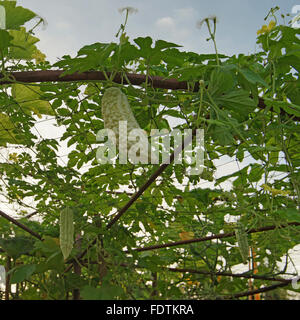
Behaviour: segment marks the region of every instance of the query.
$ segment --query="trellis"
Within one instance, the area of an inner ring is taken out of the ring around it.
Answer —
[[[38,71],[14,72],[10,74],[13,82],[27,83],[42,82],[73,82],[106,81],[110,73],[105,74],[99,71],[95,71],[65,75],[63,70],[48,70],[46,71]],[[165,269],[171,272],[211,275],[229,277],[236,277],[252,279],[256,279],[279,282],[272,285],[257,289],[232,295],[228,295],[227,298],[237,298],[247,296],[251,296],[257,293],[265,292],[289,285],[293,279],[286,279],[278,277],[271,277],[247,273],[237,274],[222,272],[217,272],[213,273],[199,270],[179,268],[169,268],[165,267]],[[106,229],[109,229],[118,222],[126,212],[143,194],[147,189],[162,173],[168,166],[168,164],[162,164],[140,188],[136,193],[130,194],[131,198],[114,216],[110,222],[106,225]],[[198,238],[136,248],[132,250],[138,252],[154,250],[158,250],[162,248],[179,247],[194,243],[227,238],[235,236],[234,232],[224,233]],[[179,81],[175,79],[166,79],[157,76],[149,77],[152,87],[155,88],[175,90],[190,90],[190,83],[183,81]],[[84,257],[90,248],[96,244],[98,237],[91,244],[74,258],[66,262],[69,266],[64,271],[69,272],[73,267],[76,274],[81,272],[78,262],[84,266]],[[43,237],[20,222],[0,210],[0,216],[14,224],[39,240],[43,241]],[[300,226],[299,222],[293,222],[282,225],[275,225],[252,229],[247,230],[247,233],[267,232],[279,228],[285,228],[289,226]],[[143,85],[147,76],[136,74],[126,74],[126,79],[129,79],[131,85]],[[121,73],[115,75],[112,81],[119,84],[127,84]],[[170,164],[181,150],[181,149],[181,147],[170,155]],[[257,106],[259,108],[265,108],[266,105],[261,97]],[[74,300],[80,298],[79,290],[74,290],[73,295]],[[193,85],[192,91],[197,92],[199,89],[199,83]],[[189,143],[195,134],[194,128],[193,135],[187,138],[185,145]],[[2,81],[0,77],[0,84],[8,84],[12,82],[8,80]],[[292,116],[292,120],[299,121],[300,117]],[[122,267],[132,267],[123,263]],[[282,115],[287,113],[283,110],[281,110]],[[31,216],[39,213],[35,212],[29,215]]]

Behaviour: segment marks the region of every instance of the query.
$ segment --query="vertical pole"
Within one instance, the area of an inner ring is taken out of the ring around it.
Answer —
[[[77,261],[74,261],[73,263],[74,273],[80,276],[81,274],[81,268]],[[76,287],[73,291],[73,300],[80,300],[80,290],[77,288]],[[78,234],[77,234],[75,242],[75,247],[79,249],[80,249],[81,245],[81,237],[80,233]]]
[[[6,267],[6,274],[5,291],[5,300],[9,300],[10,298],[11,289],[10,282],[10,274],[7,274],[8,272],[11,268],[11,257],[9,256],[7,256]]]

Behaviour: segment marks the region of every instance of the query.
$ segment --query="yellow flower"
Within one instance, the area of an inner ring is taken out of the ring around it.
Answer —
[[[272,188],[269,186],[265,184],[264,184],[260,186],[262,187],[262,188],[267,191],[271,192],[273,196],[278,195],[282,195],[286,196],[290,194],[291,192],[289,190],[285,190],[287,191]]]
[[[262,28],[257,31],[257,35],[264,34],[269,32],[276,26],[276,22],[273,20],[272,19],[267,27],[267,25],[263,25]]]
[[[185,279],[188,281],[186,283],[189,285],[196,285],[196,286],[200,284],[200,282],[196,281],[191,281],[191,279],[189,278]]]
[[[262,28],[257,31],[257,35],[266,33],[268,28],[267,25],[263,25]]]
[[[273,20],[271,20],[268,26],[268,31],[270,31],[276,26],[276,22]]]
[[[18,154],[16,153],[13,153],[9,154],[9,160],[14,162],[17,163],[18,161]]]
[[[38,64],[42,62],[45,62],[46,57],[47,56],[40,51],[41,50],[36,50],[32,55],[32,57],[30,58],[35,59],[37,65]]]

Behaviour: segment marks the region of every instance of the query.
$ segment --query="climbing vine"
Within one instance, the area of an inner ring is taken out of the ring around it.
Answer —
[[[0,292],[0,299],[244,299],[259,294],[261,299],[268,297],[263,293],[278,288],[299,291],[291,286],[291,280],[298,275],[295,268],[291,273],[287,266],[293,263],[289,250],[300,243],[300,196],[299,150],[300,138],[299,30],[280,22],[272,8],[265,24],[257,33],[257,53],[228,56],[218,51],[215,36],[217,31],[215,17],[202,20],[200,33],[207,27],[215,52],[211,54],[188,52],[178,44],[146,37],[131,38],[125,33],[130,8],[124,8],[125,19],[114,42],[85,45],[74,58],[66,54],[52,66],[38,48],[34,30],[44,21],[33,12],[17,5],[16,1],[0,1],[6,12],[6,28],[0,30],[1,85],[0,90],[0,264],[6,267],[6,280]],[[105,89],[116,86],[125,94],[139,126],[150,135],[152,129],[166,130],[204,129],[205,167],[201,175],[188,175],[189,162],[173,163],[175,148],[171,145],[170,164],[99,164],[95,158],[98,146],[97,134],[104,126],[101,105]],[[64,259],[60,246],[60,212],[66,208],[72,210],[74,225],[74,246],[68,258]],[[244,246],[242,256],[236,236],[237,222],[248,247]],[[15,205],[14,215],[5,213],[5,205]],[[231,165],[229,174],[223,174],[222,169],[226,162]],[[34,28],[27,30],[23,25],[31,20]],[[244,261],[246,272],[235,271]]]

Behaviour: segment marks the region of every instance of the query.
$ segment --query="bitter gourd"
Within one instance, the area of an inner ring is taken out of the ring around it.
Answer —
[[[60,211],[60,247],[63,254],[64,259],[67,259],[71,252],[73,247],[74,239],[74,230],[73,215],[73,211],[72,209],[68,207]]]
[[[237,222],[237,224],[235,230],[236,239],[238,243],[238,247],[244,264],[247,264],[248,260],[249,251],[248,238],[247,234],[242,223],[241,222]]]

